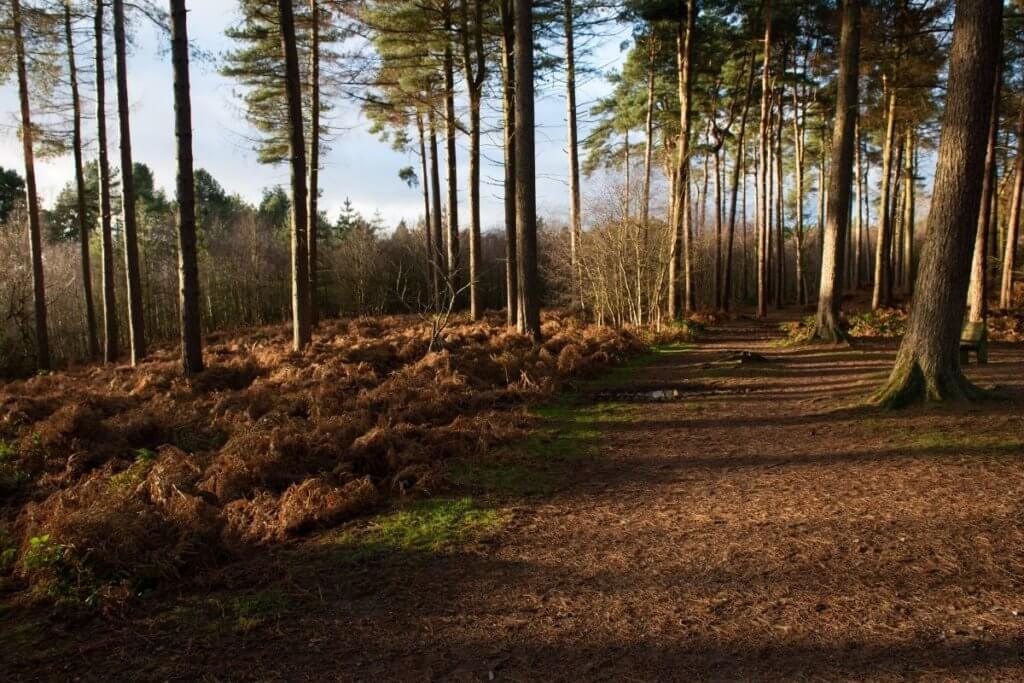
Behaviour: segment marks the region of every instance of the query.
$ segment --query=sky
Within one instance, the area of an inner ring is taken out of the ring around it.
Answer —
[[[232,46],[223,31],[238,21],[237,0],[206,0],[190,3],[189,27],[192,44],[218,58],[210,62],[192,60],[192,90],[195,167],[207,169],[230,193],[237,193],[250,202],[259,202],[263,188],[288,184],[288,165],[268,166],[259,164],[252,146],[253,132],[245,120],[236,82],[218,74],[219,56]],[[422,212],[422,189],[409,187],[397,176],[400,168],[411,165],[419,172],[419,157],[393,151],[389,145],[368,132],[368,125],[354,102],[333,102],[332,123],[339,131],[321,165],[322,207],[333,221],[346,198],[368,218],[378,211],[389,228],[401,221],[415,222]],[[149,164],[159,185],[172,197],[175,172],[172,75],[166,35],[139,21],[138,30],[128,61],[134,161]],[[568,208],[564,82],[559,78],[538,85],[536,133],[539,213],[552,220],[565,220]],[[482,219],[484,230],[496,228],[502,223],[500,101],[492,100],[485,105],[484,135],[482,178]],[[625,29],[593,42],[587,62],[598,71],[594,76],[581,78],[578,87],[579,116],[585,133],[588,106],[611,90],[602,73],[618,66],[624,56],[619,45],[629,35]],[[16,136],[18,116],[16,91],[12,82],[0,88],[0,166],[24,172],[21,144]],[[48,207],[73,174],[71,156],[37,162],[37,179],[43,204]],[[458,135],[460,218],[466,220],[467,138]],[[116,110],[111,107],[108,117],[109,153],[116,166],[118,150]],[[82,49],[78,69],[90,70],[94,62]],[[113,83],[108,80],[108,99],[114,104]],[[113,58],[108,60],[108,79],[113,77]],[[465,106],[465,93],[459,92],[457,105]],[[87,158],[95,156],[95,149],[88,149]]]

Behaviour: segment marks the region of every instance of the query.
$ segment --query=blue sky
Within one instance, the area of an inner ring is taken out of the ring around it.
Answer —
[[[398,177],[400,167],[411,165],[419,169],[418,157],[397,153],[368,133],[365,122],[354,103],[336,102],[333,115],[340,132],[324,162],[321,177],[323,195],[322,206],[333,220],[346,196],[367,217],[378,209],[389,227],[403,218],[412,222],[422,213],[421,190],[407,187]],[[264,187],[288,183],[288,167],[258,165],[234,82],[217,74],[217,63],[193,63],[194,153],[197,166],[208,170],[230,191],[257,202]],[[173,109],[170,61],[164,37],[142,22],[129,58],[130,92],[135,160],[152,166],[158,184],[170,192],[174,181]],[[565,146],[565,104],[560,73],[549,84],[539,85],[537,107],[538,211],[552,220],[564,220],[568,209]],[[230,46],[223,29],[237,21],[236,0],[192,1],[189,26],[193,43],[205,51],[218,55]],[[483,229],[499,227],[502,217],[500,131],[484,138],[483,197]],[[24,171],[20,145],[16,136],[17,98],[11,82],[0,89],[0,166]],[[43,205],[49,205],[72,176],[70,157],[40,162],[36,168]],[[615,67],[621,59],[619,44],[629,33],[622,31],[593,43],[588,64],[602,71]],[[578,97],[583,128],[590,103],[610,90],[603,77],[582,78]],[[466,138],[459,135],[460,217],[465,218]],[[498,131],[500,102],[491,100],[485,108],[484,126]],[[118,140],[116,117],[108,118],[111,159],[116,161]],[[92,60],[83,55],[79,58],[80,69],[92,69]],[[460,92],[458,106],[464,106],[464,96]]]

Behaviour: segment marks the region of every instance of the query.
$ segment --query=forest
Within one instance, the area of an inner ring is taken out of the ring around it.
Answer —
[[[17,145],[18,163],[0,167],[0,666],[8,680],[435,680],[1016,680],[1024,677],[1024,463],[1024,280],[1019,260],[1024,189],[1024,1],[986,0],[232,0],[216,42],[195,40],[196,0],[0,0],[0,92],[8,93],[0,133]],[[212,148],[197,141],[210,102],[237,108],[247,166],[278,169],[287,183],[231,187]],[[148,157],[154,123],[138,113],[157,88],[172,95],[174,184],[166,189]],[[388,193],[415,192],[417,213],[395,222],[350,192],[361,174]],[[347,166],[332,161],[355,139],[347,114],[395,166],[379,179],[366,159]],[[140,66],[145,34],[158,37],[162,78]],[[210,70],[231,92],[196,87]],[[51,193],[53,168],[69,169]]]

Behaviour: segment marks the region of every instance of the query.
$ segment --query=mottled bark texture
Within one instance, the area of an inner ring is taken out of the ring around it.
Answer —
[[[998,59],[1003,7],[1001,2],[957,2],[949,69],[947,98],[936,168],[933,199],[908,326],[888,382],[871,399],[877,405],[894,408],[921,401],[971,400],[983,394],[963,376],[959,358],[959,343],[965,308],[971,258],[981,197],[987,136],[977,131],[987,131],[993,99],[992,85]]]
[[[858,102],[858,83],[860,28],[860,0],[844,0],[843,5],[840,45],[839,87],[834,132],[832,138],[832,172],[829,179],[828,206],[822,250],[822,266],[818,307],[813,338],[829,343],[842,342],[845,337],[840,320],[846,235],[849,227],[849,213]]]

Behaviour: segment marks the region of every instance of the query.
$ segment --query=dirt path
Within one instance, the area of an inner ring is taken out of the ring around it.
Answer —
[[[210,610],[194,611],[188,598],[122,626],[72,625],[12,664],[13,678],[105,677],[120,669],[144,679],[223,680],[1021,680],[1024,676],[1024,450],[1024,348],[995,348],[991,365],[970,375],[981,384],[1000,384],[1012,399],[967,409],[916,410],[887,414],[847,408],[882,380],[894,354],[892,343],[862,344],[851,350],[783,349],[774,344],[776,324],[741,321],[714,328],[695,350],[662,354],[616,389],[620,418],[599,423],[584,456],[571,460],[572,481],[550,494],[513,499],[508,522],[498,533],[451,553],[409,553],[341,567],[323,543],[309,543],[259,566],[229,569],[203,587],[210,595],[251,595],[256,606],[222,600],[235,628],[218,631]],[[714,364],[735,349],[758,352],[769,362],[735,366]],[[673,401],[637,402],[637,394],[653,389],[679,390]]]

